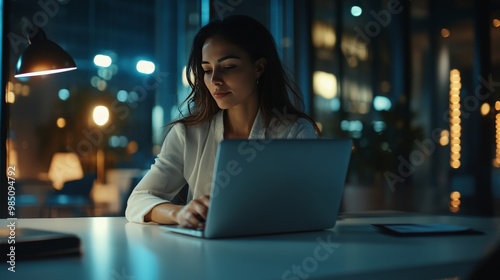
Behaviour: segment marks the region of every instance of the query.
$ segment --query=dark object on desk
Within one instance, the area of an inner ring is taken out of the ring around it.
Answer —
[[[500,260],[500,242],[494,250],[487,255],[484,259],[480,261],[471,274],[467,279],[470,280],[499,279],[500,279],[500,266],[499,268]]]
[[[50,257],[65,255],[80,255],[80,240],[77,236],[73,234],[27,228],[14,228],[12,230],[8,227],[0,229],[0,260],[5,261],[10,261],[12,256],[14,260]]]
[[[384,233],[396,236],[428,236],[451,235],[473,235],[482,234],[484,233],[467,227],[444,223],[429,223],[427,224],[373,224],[372,226],[381,232]]]
[[[61,208],[69,208],[74,211],[73,216],[93,216],[92,212],[94,207],[93,201],[91,197],[91,192],[96,176],[95,174],[89,174],[80,179],[65,182],[61,190],[56,190],[48,195],[45,201],[44,206],[48,212],[48,216],[52,217],[52,209]],[[86,213],[88,209],[92,213]]]

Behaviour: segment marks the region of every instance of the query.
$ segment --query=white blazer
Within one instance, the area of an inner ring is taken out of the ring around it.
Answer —
[[[181,123],[175,124],[167,134],[160,152],[151,167],[134,189],[128,199],[125,215],[130,222],[144,223],[144,217],[155,205],[171,201],[185,184],[189,184],[188,200],[210,194],[213,172],[218,144],[223,140],[224,127],[223,122],[223,109],[211,121],[195,126],[186,126]],[[295,121],[291,121],[285,116],[273,119],[266,129],[264,122],[264,117],[259,110],[254,122],[248,139],[264,139],[283,138],[287,139],[298,138],[319,138],[313,126],[308,120],[301,118]]]

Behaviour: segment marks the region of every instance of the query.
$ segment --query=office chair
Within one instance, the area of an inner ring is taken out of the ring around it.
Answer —
[[[72,211],[72,216],[93,216],[94,204],[91,196],[91,192],[96,176],[95,174],[86,174],[83,178],[65,182],[61,190],[56,190],[46,196],[44,205],[50,218],[52,215],[52,209],[55,208],[59,209],[68,208]]]

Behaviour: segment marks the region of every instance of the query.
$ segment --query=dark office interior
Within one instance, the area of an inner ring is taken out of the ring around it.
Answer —
[[[352,138],[354,142],[341,208],[342,212],[362,212],[372,210],[385,210],[454,215],[500,216],[500,51],[500,1],[444,0],[348,0],[216,0],[140,0],[37,1],[19,0],[3,0],[2,85],[4,89],[1,104],[2,168],[13,172],[3,175],[3,182],[14,175],[16,184],[2,183],[1,199],[5,202],[8,186],[15,185],[17,217],[122,216],[131,189],[157,155],[165,134],[165,125],[177,117],[190,88],[183,77],[192,39],[198,29],[212,19],[233,14],[248,14],[263,23],[272,33],[283,61],[304,97],[306,112],[315,119],[325,138]],[[73,57],[78,68],[74,71],[38,77],[14,78],[14,71],[18,58],[28,43],[27,39],[34,28],[42,28],[48,38],[61,46]],[[65,201],[58,197],[69,181],[75,181],[77,199]],[[2,217],[8,216],[6,207],[1,208]]]

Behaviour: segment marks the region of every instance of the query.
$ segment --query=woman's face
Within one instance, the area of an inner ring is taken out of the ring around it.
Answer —
[[[240,105],[250,104],[258,101],[257,88],[257,80],[264,70],[265,62],[263,58],[253,62],[247,52],[235,45],[228,42],[222,38],[215,36],[206,40],[202,48],[202,66],[204,73],[204,82],[218,105],[220,109],[228,109]]]

